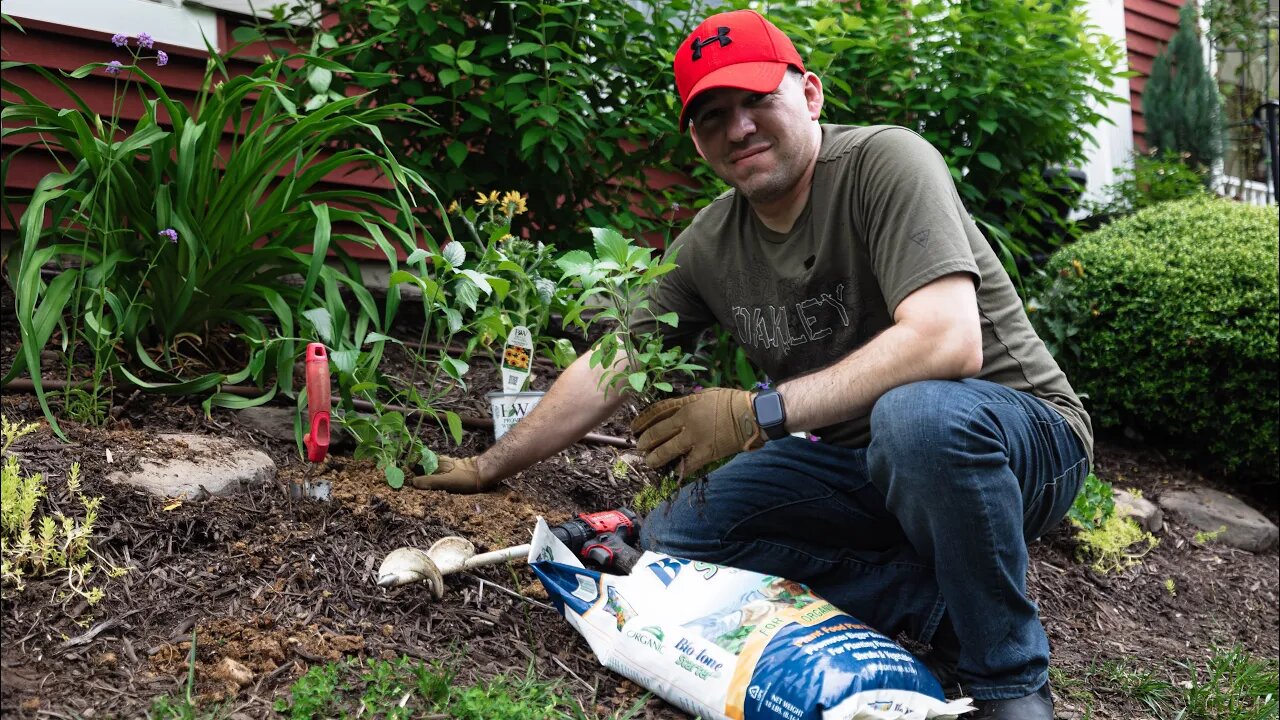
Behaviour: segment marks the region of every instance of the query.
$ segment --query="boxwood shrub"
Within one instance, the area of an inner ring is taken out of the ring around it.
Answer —
[[[1208,469],[1235,475],[1244,480],[1273,480],[1277,475],[1277,416],[1280,411],[1277,341],[1280,307],[1277,288],[1278,222],[1275,207],[1253,207],[1210,197],[1159,204],[1106,226],[1055,253],[1047,266],[1045,281],[1028,307],[1031,318],[1090,409],[1096,428],[1128,427],[1180,457],[1204,462]]]

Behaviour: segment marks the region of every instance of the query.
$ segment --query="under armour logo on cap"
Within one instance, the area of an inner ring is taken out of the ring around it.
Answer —
[[[731,28],[722,26],[717,28],[716,35],[705,40],[701,40],[694,38],[691,43],[692,51],[692,58],[694,61],[702,59],[702,49],[712,44],[717,43],[722,47],[728,46],[732,41],[728,36]]]

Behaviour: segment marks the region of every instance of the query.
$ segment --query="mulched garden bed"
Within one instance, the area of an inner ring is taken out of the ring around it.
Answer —
[[[103,497],[94,548],[112,564],[132,569],[118,579],[94,578],[107,591],[103,602],[59,601],[58,582],[32,580],[20,595],[7,590],[3,605],[0,713],[14,717],[126,717],[143,715],[156,696],[184,694],[192,632],[196,635],[196,690],[201,699],[236,717],[271,717],[273,704],[308,668],[345,657],[437,659],[456,669],[458,684],[534,670],[541,678],[560,680],[586,711],[605,715],[628,708],[644,695],[640,689],[598,665],[584,642],[550,606],[530,570],[520,565],[451,576],[444,599],[436,602],[420,583],[384,593],[373,581],[383,555],[404,544],[424,547],[445,534],[464,534],[483,551],[526,542],[537,515],[555,523],[577,513],[625,506],[650,477],[643,467],[620,472],[630,458],[619,448],[580,444],[508,481],[496,492],[474,497],[387,487],[377,469],[334,453],[318,475],[332,482],[332,501],[289,501],[284,483],[305,471],[293,444],[270,440],[221,409],[206,419],[195,401],[141,394],[116,398],[122,407],[104,430],[65,424],[73,443],[62,445],[44,428],[18,444],[25,472],[48,472],[54,504],[68,504],[63,478],[72,460],[81,462],[84,490]],[[1203,663],[1217,647],[1242,646],[1257,658],[1277,658],[1280,574],[1275,550],[1259,555],[1196,539],[1195,529],[1169,516],[1158,545],[1138,567],[1101,577],[1076,559],[1076,541],[1061,527],[1033,547],[1029,582],[1050,634],[1056,668],[1067,677],[1081,677],[1096,663],[1123,658],[1155,672],[1186,672],[1177,662]],[[172,503],[104,480],[108,472],[129,467],[160,432],[187,431],[236,438],[269,452],[280,468],[278,481],[231,495]],[[1139,489],[1151,500],[1170,490],[1217,484],[1141,445],[1105,439],[1097,447],[1097,473],[1119,487]],[[1134,698],[1114,697],[1094,708],[1092,718],[1137,719],[1146,713]],[[5,392],[0,403],[8,419],[40,419],[34,396]],[[650,698],[638,717],[680,718],[685,716],[661,700]],[[492,436],[477,430],[450,454],[475,454],[489,445]],[[485,409],[485,381],[475,383],[460,410],[477,413]],[[599,432],[625,436],[630,407]],[[1273,522],[1280,513],[1273,497],[1250,498]],[[1079,718],[1081,707],[1060,697],[1060,717]],[[249,681],[226,670],[227,657],[250,669]],[[6,368],[13,357],[12,333],[6,330],[3,357]],[[438,431],[426,435],[436,448],[447,447]],[[552,377],[544,371],[536,386],[544,389]]]

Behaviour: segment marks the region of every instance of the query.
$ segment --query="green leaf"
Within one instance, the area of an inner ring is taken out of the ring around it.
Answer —
[[[334,346],[334,338],[332,318],[328,310],[323,308],[314,308],[304,311],[302,314],[312,325],[315,329],[322,342],[329,346]]]
[[[678,315],[674,312],[670,312],[655,317],[655,320],[660,323],[665,324],[672,327],[676,327],[678,324]]]
[[[143,380],[132,374],[128,369],[122,366],[117,369],[132,383],[139,388],[167,395],[177,395],[196,394],[215,387],[225,381],[227,376],[220,373],[210,373],[188,381],[177,383],[151,383]]]
[[[453,439],[456,445],[461,445],[463,429],[460,416],[456,413],[451,411],[445,411],[444,413],[449,431],[450,435]]]
[[[995,170],[1000,170],[1002,166],[1000,160],[994,155],[988,152],[980,152],[976,155],[980,163],[989,168]]]
[[[461,167],[469,152],[466,143],[459,141],[453,141],[446,149],[446,154],[453,163],[455,167]]]
[[[216,393],[206,400],[207,405],[235,409],[242,409],[260,406],[272,400],[276,394],[278,388],[273,385],[270,390],[263,394],[252,398],[247,398],[223,392]]]
[[[326,93],[331,85],[333,74],[330,70],[319,66],[311,68],[308,74],[308,82],[312,90],[317,93]]]
[[[536,43],[528,42],[519,43],[512,47],[509,52],[510,57],[515,58],[523,56],[542,49],[543,46]]]
[[[647,375],[643,372],[634,372],[627,376],[628,382],[633,389],[638,393],[642,392],[647,380]]]
[[[398,466],[392,465],[387,465],[384,469],[384,474],[388,485],[394,489],[399,489],[403,487],[405,478],[404,473]]]
[[[596,256],[603,261],[615,262],[618,267],[626,267],[628,263],[628,252],[631,247],[629,241],[618,232],[610,228],[592,227],[591,231],[595,248]]]
[[[461,380],[465,374],[469,371],[469,365],[465,362],[459,359],[447,356],[440,358],[440,366],[448,375],[456,380]]]

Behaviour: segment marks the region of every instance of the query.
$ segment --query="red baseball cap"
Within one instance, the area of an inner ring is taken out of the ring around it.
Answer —
[[[772,92],[780,85],[789,64],[803,71],[803,63],[791,40],[775,26],[754,10],[738,10],[714,15],[703,21],[680,46],[675,56],[674,67],[676,82],[682,105],[680,124],[682,130],[688,125],[687,109],[696,96],[709,89],[726,87],[757,92]]]

